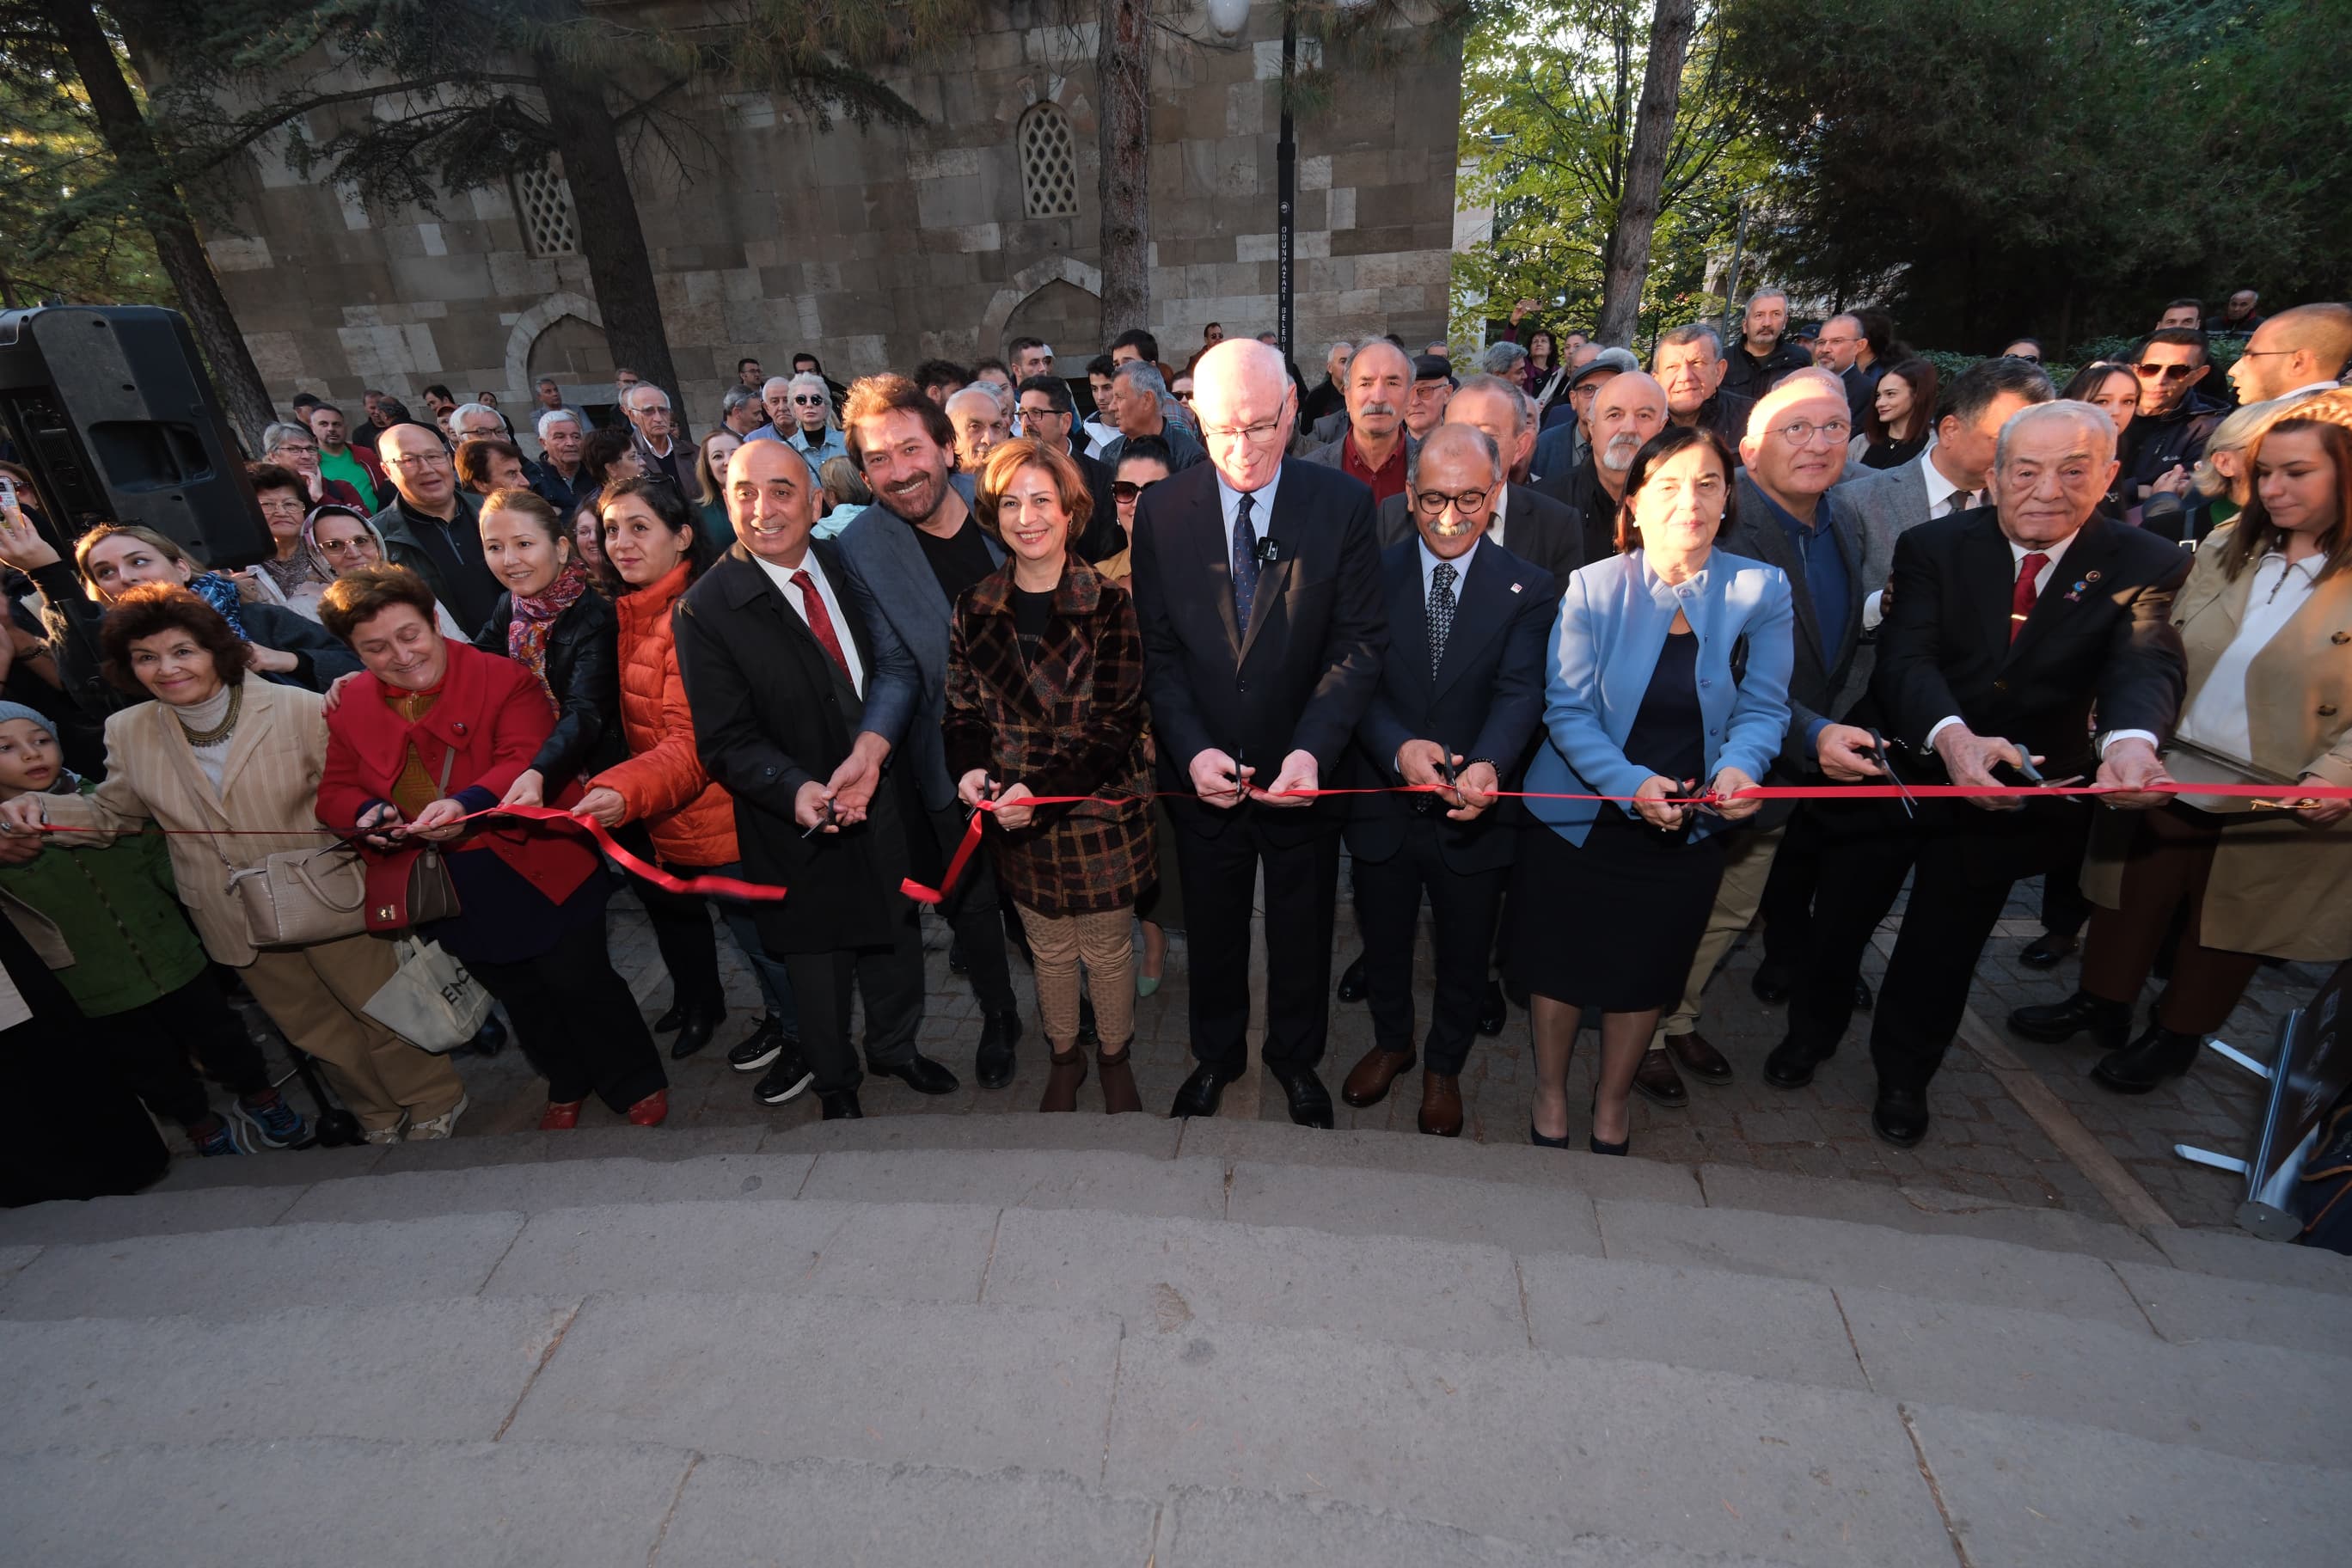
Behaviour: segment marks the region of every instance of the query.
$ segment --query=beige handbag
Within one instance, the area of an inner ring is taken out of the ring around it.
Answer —
[[[360,934],[368,929],[365,916],[366,879],[361,854],[340,841],[313,849],[283,851],[268,856],[257,865],[240,869],[229,864],[228,888],[244,910],[251,943],[257,948],[302,947]]]

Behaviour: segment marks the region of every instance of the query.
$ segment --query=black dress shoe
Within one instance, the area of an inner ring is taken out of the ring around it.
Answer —
[[[1490,978],[1486,984],[1476,1020],[1476,1029],[1480,1035],[1489,1037],[1499,1037],[1507,1024],[1508,1016],[1503,988],[1498,981]]]
[[[2093,1044],[2107,1053],[2122,1050],[2128,1034],[2132,1010],[2127,1004],[2108,1001],[2078,990],[2062,1003],[2024,1006],[2012,1011],[2006,1021],[2011,1031],[2030,1039],[2051,1045],[2065,1044],[2085,1030],[2091,1032]]]
[[[1212,1064],[1201,1063],[1178,1089],[1170,1114],[1171,1119],[1213,1117],[1216,1113],[1223,1087],[1240,1075],[1224,1071]]]
[[[897,1078],[917,1092],[928,1096],[942,1096],[955,1092],[961,1083],[952,1072],[942,1065],[918,1053],[904,1063],[891,1067],[877,1067],[868,1063],[868,1071],[877,1075]]]
[[[787,1103],[803,1092],[814,1083],[814,1074],[805,1064],[794,1042],[793,1048],[782,1049],[773,1067],[754,1088],[754,1097],[762,1103],[772,1106]]]
[[[1790,1038],[1782,1040],[1767,1058],[1762,1069],[1762,1077],[1769,1085],[1784,1089],[1801,1089],[1810,1084],[1819,1065],[1836,1054],[1834,1045],[1824,1051]]]
[[[1268,1064],[1265,1071],[1284,1088],[1291,1119],[1297,1125],[1328,1130],[1334,1127],[1334,1107],[1328,1089],[1311,1068],[1286,1068]]]
[[[863,1119],[863,1112],[856,1092],[852,1090],[821,1091],[819,1097],[823,1121]]]
[[[951,941],[948,952],[948,968],[951,974],[968,974],[969,966],[960,942]]]
[[[1017,1010],[988,1015],[975,1053],[974,1072],[981,1088],[993,1089],[1006,1086],[1015,1074],[1015,1045],[1022,1035],[1022,1020]]]
[[[2094,1068],[2090,1077],[2116,1093],[2145,1094],[2167,1080],[2185,1074],[2192,1067],[2201,1045],[2201,1037],[2168,1030],[2152,1022],[2147,1030],[2129,1046],[2108,1053]]]
[[[2049,970],[2056,967],[2066,958],[2078,951],[2080,943],[2076,934],[2045,931],[2024,948],[2019,955],[2019,963],[2036,970]]]
[[[1872,989],[1866,981],[1857,976],[1854,985],[1853,1003],[1855,1011],[1868,1013],[1873,1010],[1874,1000]]]
[[[1671,1058],[1663,1048],[1644,1051],[1633,1082],[1633,1089],[1654,1103],[1671,1109],[1685,1109],[1689,1103],[1689,1095]]]
[[[1362,1001],[1368,994],[1365,969],[1366,959],[1360,952],[1344,970],[1338,984],[1337,996],[1341,1002],[1351,1003]]]
[[[1930,1120],[1923,1091],[1881,1087],[1870,1121],[1874,1131],[1878,1137],[1895,1146],[1906,1149],[1916,1145],[1925,1137]]]
[[[672,1059],[684,1059],[695,1054],[708,1045],[725,1016],[724,1009],[709,1010],[696,1008],[688,1011],[681,1022],[670,1050]]]
[[[674,1002],[671,1006],[650,1026],[655,1033],[668,1033],[679,1027],[684,1021],[686,1011],[683,1002]]]
[[[773,1064],[788,1046],[797,1047],[797,1038],[788,1035],[772,1014],[764,1015],[753,1032],[729,1050],[727,1059],[730,1067],[740,1073],[760,1071]]]
[[[1775,1005],[1787,1002],[1791,993],[1791,976],[1786,968],[1768,961],[1761,963],[1751,979],[1751,991],[1759,1001]]]

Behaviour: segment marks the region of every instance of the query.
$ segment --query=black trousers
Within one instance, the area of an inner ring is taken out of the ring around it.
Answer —
[[[548,1079],[550,1102],[572,1103],[593,1093],[617,1113],[667,1086],[667,1077],[651,1035],[629,987],[611,964],[604,919],[572,920],[547,952],[525,960],[495,963],[466,959],[467,967],[507,1009],[526,1058]]]
[[[240,1097],[254,1094],[270,1087],[264,1056],[224,998],[209,967],[188,984],[148,1004],[88,1021],[87,1026],[112,1076],[155,1113],[185,1128],[205,1121],[211,1113],[205,1090],[190,1060],[192,1052],[210,1077]]]
[[[688,1011],[723,1013],[725,1001],[709,901],[699,895],[673,893],[631,873],[629,882],[645,910],[666,969],[672,979],[674,1002]],[[614,837],[650,863],[659,858],[642,823],[631,823],[617,831]]]
[[[785,967],[798,1012],[801,1048],[820,1092],[854,1091],[863,1080],[857,1056],[849,1040],[854,985],[864,999],[866,1010],[865,1059],[875,1071],[888,1071],[913,1059],[925,996],[922,950],[916,907],[909,901],[896,926],[891,945],[821,952],[772,955]]]
[[[1219,809],[1182,801],[1172,803],[1179,870],[1185,889],[1190,950],[1190,1025],[1195,1058],[1236,1074],[1245,1066],[1252,912],[1259,868],[1265,870],[1268,985],[1264,1059],[1270,1064],[1311,1068],[1324,1054],[1328,1022],[1330,952],[1336,913],[1339,836],[1336,821],[1269,825],[1268,818],[1297,809],[1243,804],[1214,835],[1202,831],[1204,815]]]
[[[1425,891],[1433,915],[1434,992],[1423,1062],[1426,1072],[1458,1075],[1475,1039],[1476,1017],[1509,868],[1476,872],[1458,872],[1445,865],[1433,821],[1419,816],[1407,826],[1404,842],[1395,854],[1382,861],[1352,860],[1359,919],[1362,928],[1369,1000],[1377,1047],[1391,1050],[1412,1051],[1414,1022],[1412,955],[1419,910]]]
[[[1787,971],[1796,971],[1804,964],[1813,920],[1813,907],[1820,881],[1822,847],[1818,812],[1821,802],[1801,802],[1788,821],[1780,847],[1775,854],[1758,910],[1764,925],[1761,937],[1761,963]]]
[[[1019,1004],[1011,981],[1005,922],[990,857],[984,850],[974,855],[953,890],[939,908],[961,952],[974,994],[986,1014],[1017,1011]],[[935,886],[965,832],[965,813],[959,805],[925,815],[930,822],[938,858],[932,863],[922,855],[919,834],[908,835],[918,879]]]

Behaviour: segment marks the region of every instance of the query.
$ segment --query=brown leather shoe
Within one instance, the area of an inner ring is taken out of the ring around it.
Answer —
[[[1632,1088],[1652,1102],[1671,1109],[1685,1109],[1690,1103],[1687,1091],[1676,1071],[1672,1058],[1663,1049],[1645,1050],[1638,1067]]]
[[[1131,1042],[1124,1042],[1116,1055],[1097,1051],[1096,1058],[1099,1072],[1099,1085],[1104,1098],[1106,1113],[1113,1115],[1140,1111],[1143,1108],[1131,1067]]]
[[[1348,1105],[1360,1109],[1375,1105],[1387,1096],[1395,1079],[1416,1064],[1416,1054],[1375,1047],[1354,1066],[1342,1084],[1341,1098]]]
[[[1419,1130],[1425,1134],[1448,1138],[1459,1136],[1464,1124],[1464,1110],[1456,1075],[1433,1072],[1424,1073],[1422,1105],[1418,1116]]]
[[[1077,1093],[1087,1076],[1087,1061],[1083,1052],[1074,1049],[1065,1056],[1057,1052],[1049,1057],[1049,1072],[1039,1109],[1043,1112],[1072,1112],[1076,1110]]]
[[[1665,1046],[1682,1069],[1705,1083],[1719,1086],[1729,1084],[1734,1077],[1730,1063],[1703,1036],[1695,1031],[1686,1035],[1666,1034]]]

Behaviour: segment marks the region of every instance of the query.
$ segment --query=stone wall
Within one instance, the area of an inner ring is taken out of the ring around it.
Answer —
[[[891,79],[928,121],[911,131],[818,130],[798,107],[763,94],[708,94],[688,110],[706,140],[690,169],[655,154],[641,161],[634,178],[689,421],[704,428],[742,354],[777,373],[801,350],[817,353],[836,379],[940,355],[969,362],[1026,330],[1055,342],[1063,374],[1074,375],[1122,324],[1100,321],[1093,26],[1049,26],[1033,0],[1016,0],[952,62]],[[369,210],[353,195],[272,163],[255,171],[239,235],[210,246],[263,374],[281,398],[305,389],[345,399],[369,385],[412,396],[428,383],[496,391],[509,409],[528,402],[535,376],[554,374],[573,403],[609,401],[611,371],[584,257],[532,253],[512,184],[448,196],[438,212]],[[1459,53],[1441,50],[1423,64],[1349,80],[1337,111],[1299,127],[1296,353],[1311,374],[1326,340],[1391,329],[1416,345],[1444,331],[1459,106]],[[1194,13],[1162,17],[1209,42],[1164,46],[1154,58],[1152,327],[1171,362],[1189,356],[1210,320],[1242,336],[1274,328],[1280,11],[1260,4],[1243,38],[1219,44]],[[1027,217],[1018,140],[1024,116],[1042,101],[1057,106],[1071,129],[1075,214]]]

